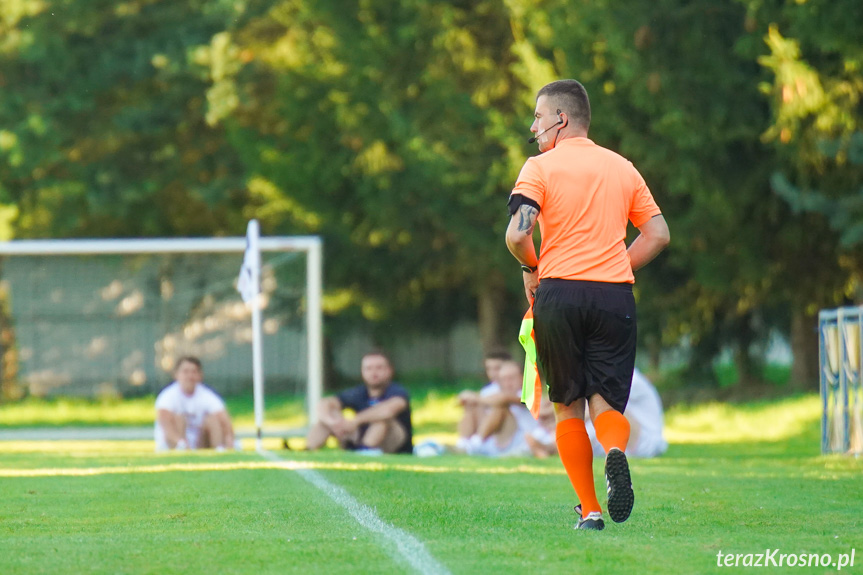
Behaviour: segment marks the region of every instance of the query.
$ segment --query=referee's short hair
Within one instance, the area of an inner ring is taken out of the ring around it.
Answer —
[[[587,91],[581,83],[572,79],[566,79],[549,83],[539,90],[537,94],[537,99],[541,96],[545,96],[553,101],[553,106],[566,113],[573,122],[587,131],[590,125],[591,117],[590,105]]]

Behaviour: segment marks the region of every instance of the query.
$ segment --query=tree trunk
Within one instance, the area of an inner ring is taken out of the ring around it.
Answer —
[[[322,385],[324,392],[331,392],[342,387],[344,377],[336,370],[335,352],[332,338],[325,335],[323,339],[323,345],[324,369]]]
[[[503,278],[499,272],[491,272],[486,278],[485,282],[479,286],[477,297],[478,301],[478,327],[484,354],[497,349],[509,349],[516,337],[512,334],[506,334],[504,328],[508,324],[505,320],[507,297],[506,288]]]
[[[751,351],[752,344],[755,338],[755,334],[751,325],[752,316],[748,313],[735,320],[735,333],[734,360],[738,376],[737,385],[746,386],[760,383],[762,378],[762,363],[753,357]]]
[[[648,359],[648,369],[650,373],[654,375],[659,373],[661,368],[662,353],[661,336],[651,334],[645,338],[644,346],[647,351]]]
[[[791,334],[792,365],[790,379],[790,385],[797,390],[817,390],[819,383],[819,348],[817,328],[817,316],[808,314],[800,307],[792,311]]]
[[[708,331],[692,344],[689,360],[684,373],[687,386],[691,387],[714,388],[719,386],[713,367],[713,362],[720,350],[720,346],[716,333]]]

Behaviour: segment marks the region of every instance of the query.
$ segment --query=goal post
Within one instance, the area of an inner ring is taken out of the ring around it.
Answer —
[[[91,256],[146,257],[193,257],[199,262],[195,268],[202,275],[215,275],[207,261],[218,259],[220,294],[219,305],[226,309],[225,315],[236,309],[236,305],[243,305],[240,295],[233,287],[247,246],[247,239],[243,237],[226,237],[222,238],[165,238],[143,239],[64,239],[14,240],[0,243],[0,266],[5,268],[8,261],[26,257],[40,262],[44,256],[50,262],[32,265],[42,282],[49,277],[65,279],[70,275],[88,275],[87,269],[75,269],[75,265],[66,265],[63,270],[56,270],[52,277],[50,267],[66,260],[65,256],[78,256],[84,258]],[[303,324],[305,356],[305,404],[309,425],[316,421],[317,407],[323,392],[322,295],[322,240],[316,236],[272,236],[259,238],[258,243],[259,251],[275,258],[278,254],[299,253],[305,254],[305,286],[302,294],[296,294],[301,300],[305,313]],[[46,300],[45,295],[51,286],[38,285],[39,282],[18,278],[18,292],[26,291],[29,283],[31,292],[42,290],[39,294],[31,293],[21,295],[18,300],[30,298],[29,306],[34,309],[40,306],[39,299]],[[200,325],[217,323],[214,310],[215,306],[211,303],[210,316],[192,326],[186,325],[184,329],[196,333],[206,329]],[[206,298],[207,284],[196,276],[195,285],[198,290],[196,304],[199,310],[202,306],[201,300]],[[42,329],[43,341],[52,337],[56,348],[63,348],[62,344],[57,344],[57,329],[49,325]],[[156,284],[159,280],[153,271],[144,279],[134,279],[129,282]],[[81,305],[82,316],[93,312],[94,307],[101,304],[90,301]],[[178,284],[183,282],[182,272],[190,266],[173,265],[171,269],[178,278]],[[91,286],[93,291],[103,290],[103,298],[90,297],[90,299],[105,299],[104,293],[109,287],[96,283]],[[9,281],[3,273],[3,278],[0,286],[8,298]],[[221,338],[231,345],[239,345],[240,340],[236,337],[226,337]],[[16,312],[13,305],[11,310],[6,310],[14,327],[16,320]],[[158,267],[156,263],[149,261],[145,264],[137,263],[136,272],[146,265],[150,268]],[[133,302],[128,305],[135,311],[144,304]],[[154,285],[151,289],[158,293],[161,288],[164,293],[167,288]],[[158,345],[172,342],[168,336],[164,336]],[[170,322],[157,318],[149,322],[153,324]],[[271,276],[268,280],[270,285],[277,283],[277,279]],[[53,303],[47,300],[44,305],[48,309]],[[100,312],[106,316],[120,312]],[[31,355],[40,351],[30,349],[27,353]],[[64,353],[63,349],[55,350],[55,355]],[[263,362],[267,364],[268,358],[265,351]],[[147,328],[152,332],[154,328],[148,323]],[[81,283],[90,279],[82,276]],[[248,370],[252,371],[252,365],[249,361]],[[87,291],[79,286],[78,292]],[[232,319],[238,321],[235,312]],[[39,371],[43,376],[47,369]],[[80,348],[76,353],[81,354]]]
[[[822,407],[822,434],[821,453],[863,453],[863,361],[863,306],[849,307],[820,310],[819,317],[820,391]]]

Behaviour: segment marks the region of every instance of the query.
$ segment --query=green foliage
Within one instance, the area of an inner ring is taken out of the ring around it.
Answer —
[[[204,122],[208,70],[195,61],[197,53],[207,50],[213,36],[236,16],[232,3],[184,2],[132,2],[120,4],[104,1],[83,3],[25,3],[7,13],[4,26],[10,38],[0,56],[0,78],[7,87],[0,96],[0,179],[2,186],[0,197],[18,206],[17,235],[21,237],[208,235],[241,230],[242,175],[221,129],[212,128]]]
[[[858,154],[857,148],[863,145],[863,132],[858,132],[851,136],[848,148],[848,161],[836,167],[833,180],[842,179],[847,186],[861,186],[856,190],[833,186],[827,188],[802,190],[792,184],[784,174],[778,171],[770,181],[776,194],[786,201],[795,213],[816,213],[825,218],[833,232],[838,233],[840,249],[849,251],[863,243],[863,159]],[[825,156],[824,161],[836,161],[837,145],[825,144],[822,149],[834,148],[832,158]]]
[[[558,59],[558,74],[582,79],[593,99],[592,139],[629,157],[643,174],[666,217],[673,233],[670,251],[638,274],[637,283],[641,340],[659,346],[686,339],[693,345],[693,363],[700,372],[690,374],[689,380],[711,380],[710,362],[722,347],[734,341],[741,328],[770,296],[770,279],[764,275],[769,257],[763,250],[763,236],[772,233],[771,208],[764,200],[769,155],[757,141],[768,120],[756,87],[762,72],[743,48],[748,32],[741,26],[745,9],[722,1],[685,2],[669,0],[658,3],[549,3],[555,36],[547,42],[549,50],[557,49],[567,57]],[[765,338],[767,333],[755,333],[754,338]]]
[[[687,340],[693,348],[689,381],[717,385],[711,362],[724,347],[733,347],[740,381],[759,378],[757,351],[772,330],[807,325],[816,309],[859,297],[863,265],[857,246],[863,238],[860,101],[863,90],[863,54],[856,25],[863,17],[859,0],[793,2],[684,0],[452,2],[299,0],[78,2],[9,0],[0,4],[0,237],[241,235],[248,217],[260,218],[265,233],[322,235],[325,239],[327,331],[331,338],[365,325],[379,343],[389,343],[408,331],[442,331],[460,319],[479,316],[486,345],[510,341],[524,306],[517,269],[503,245],[506,197],[530,149],[523,144],[537,88],[559,77],[577,77],[587,86],[593,105],[592,139],[629,157],[644,175],[671,225],[672,247],[637,276],[641,339],[655,360],[662,348]]]
[[[258,183],[251,201],[266,230],[281,233],[314,232],[327,237],[328,282],[348,291],[338,302],[330,300],[333,313],[355,305],[365,319],[385,323],[388,331],[415,323],[417,309],[427,329],[449,325],[454,316],[472,311],[462,294],[475,298],[489,282],[501,284],[500,269],[509,261],[501,240],[505,224],[505,202],[517,168],[511,135],[523,118],[514,113],[524,89],[509,67],[516,59],[506,47],[512,43],[509,14],[490,2],[470,8],[434,2],[299,3],[290,1],[276,3],[268,12],[234,33],[238,47],[255,55],[236,80],[236,92],[247,95],[225,123],[248,171]]]
[[[841,295],[849,295],[849,274],[852,279],[851,291],[858,288],[862,259],[848,249],[863,239],[860,193],[863,189],[861,113],[859,104],[863,95],[863,48],[849,35],[855,17],[861,16],[861,5],[851,1],[803,3],[793,7],[789,5],[774,8],[759,2],[747,3],[750,18],[760,20],[759,31],[766,31],[765,41],[770,51],[758,60],[772,75],[772,82],[763,82],[760,89],[771,98],[773,123],[763,138],[775,147],[780,158],[771,177],[772,188],[807,225],[807,243],[823,236],[810,228],[813,222],[822,229],[829,227],[832,233],[824,234],[835,256],[825,259],[811,258],[805,262],[810,275],[814,274]],[[808,289],[810,300],[824,300]],[[812,218],[807,214],[818,214],[824,218]]]

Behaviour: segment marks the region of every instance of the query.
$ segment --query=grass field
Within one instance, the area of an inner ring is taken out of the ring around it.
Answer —
[[[271,460],[252,451],[220,455],[211,452],[154,454],[150,441],[0,441],[0,573],[408,573],[412,572],[491,573],[706,573],[736,569],[717,566],[717,553],[755,554],[778,548],[781,553],[831,555],[833,561],[855,549],[855,565],[841,572],[863,573],[863,461],[845,456],[819,456],[819,402],[815,395],[736,406],[717,404],[672,408],[667,415],[668,454],[654,460],[632,460],[637,505],[628,523],[608,525],[603,533],[573,531],[575,497],[558,460],[490,460],[451,455],[433,458],[402,456],[367,457],[330,450],[313,453],[283,451],[275,439],[266,445],[276,456]],[[450,414],[451,397],[427,395],[415,410],[419,436],[446,439],[452,428],[434,418],[442,410]],[[836,567],[769,567],[768,572],[835,573]],[[602,490],[601,465],[596,465],[598,489]]]

